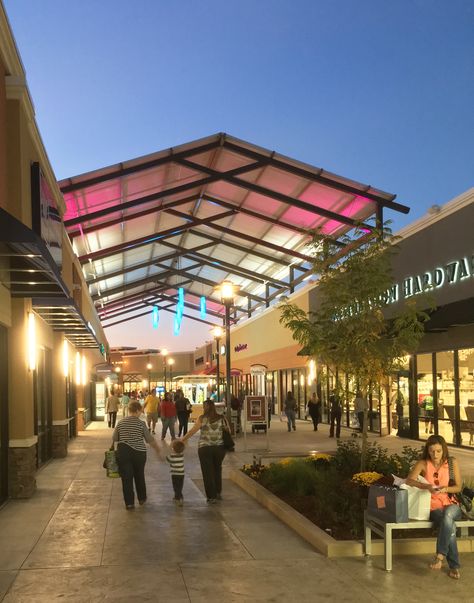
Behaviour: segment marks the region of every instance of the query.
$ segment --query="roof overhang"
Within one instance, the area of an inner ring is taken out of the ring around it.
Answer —
[[[409,208],[395,202],[395,195],[295,160],[220,132],[202,139],[63,180],[59,184],[66,203],[64,223],[80,262],[104,329],[150,313],[154,304],[166,312],[175,312],[179,287],[185,290],[184,317],[212,325],[222,323],[225,308],[214,287],[226,279],[239,287],[233,307],[234,322],[278,301],[281,295],[292,293],[312,277],[312,234],[316,229],[331,237],[343,256],[348,250],[345,235],[352,232],[360,242],[384,222],[383,209],[407,213]],[[206,315],[200,313],[200,296],[206,297]]]
[[[63,332],[66,339],[77,348],[99,348],[100,344],[92,327],[89,322],[85,319],[77,307],[73,299],[64,297],[62,298],[54,297],[56,298],[32,298],[32,306],[34,311],[55,331]]]
[[[10,291],[12,297],[21,298],[30,298],[38,296],[51,298],[68,296],[68,289],[62,279],[60,271],[46,245],[42,239],[37,234],[0,207],[0,251],[0,255],[10,260],[3,265],[9,277],[3,283]]]

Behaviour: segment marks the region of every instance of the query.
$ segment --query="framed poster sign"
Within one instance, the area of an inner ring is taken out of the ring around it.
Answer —
[[[246,396],[246,421],[250,423],[257,423],[266,422],[266,400],[265,396]]]

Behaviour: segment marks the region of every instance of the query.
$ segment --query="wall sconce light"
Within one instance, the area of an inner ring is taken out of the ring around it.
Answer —
[[[28,368],[31,372],[36,369],[36,335],[35,320],[35,316],[33,312],[29,312],[28,316]]]
[[[80,385],[81,383],[81,357],[79,352],[76,352],[75,361],[75,381],[76,385]]]
[[[84,387],[87,383],[87,364],[86,359],[84,355],[82,355],[81,360],[81,382]]]

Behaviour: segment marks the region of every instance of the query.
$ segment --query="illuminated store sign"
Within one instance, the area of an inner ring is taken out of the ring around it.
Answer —
[[[413,296],[427,291],[431,291],[442,288],[447,285],[451,285],[459,283],[469,278],[474,277],[474,254],[469,258],[465,257],[451,262],[443,266],[439,266],[429,271],[416,275],[409,276],[404,279],[401,284],[394,284],[387,292],[387,303],[394,303],[402,299],[406,299]]]

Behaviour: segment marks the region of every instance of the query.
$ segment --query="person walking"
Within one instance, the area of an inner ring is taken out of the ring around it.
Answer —
[[[203,404],[203,414],[196,421],[193,427],[182,439],[184,443],[197,432],[200,431],[200,436],[198,444],[198,452],[207,500],[208,504],[214,504],[223,497],[221,496],[222,488],[222,463],[225,457],[226,451],[223,445],[223,429],[230,430],[229,426],[225,417],[218,414],[213,401],[206,399]]]
[[[461,519],[462,515],[460,506],[449,496],[462,490],[462,479],[458,462],[454,457],[449,457],[448,449],[444,437],[437,435],[431,435],[427,440],[423,450],[421,459],[417,462],[407,478],[406,483],[417,488],[429,490],[431,494],[430,517],[438,529],[436,548],[436,554],[429,566],[433,571],[442,569],[445,558],[449,567],[448,576],[456,580],[460,578],[460,564],[456,538],[456,526],[455,521]],[[416,480],[420,475],[424,477],[427,483],[423,483]]]
[[[170,471],[174,493],[174,502],[179,506],[183,506],[183,496],[182,492],[184,483],[184,478],[185,474],[184,469],[184,452],[185,446],[182,440],[174,440],[171,444],[172,452],[165,457],[170,466]]]
[[[175,396],[175,405],[177,414],[179,429],[178,434],[178,438],[187,434],[188,428],[188,422],[191,410],[191,404],[188,398],[185,397],[182,390],[178,389]]]
[[[155,435],[155,430],[158,419],[159,413],[160,400],[156,395],[154,388],[146,397],[144,403],[143,410],[146,411],[147,425],[149,430]]]
[[[114,430],[112,438],[112,448],[117,442],[117,462],[122,483],[123,496],[126,510],[134,510],[135,502],[134,483],[139,504],[143,506],[147,497],[146,485],[144,471],[147,454],[146,442],[152,446],[156,452],[160,453],[160,448],[150,433],[146,425],[140,418],[142,407],[138,401],[129,402],[128,416],[120,420]]]
[[[168,428],[170,433],[172,442],[175,438],[176,407],[171,398],[171,394],[169,392],[165,392],[164,398],[160,404],[160,413],[162,424],[162,433],[161,440],[165,439]]]
[[[359,390],[356,392],[356,396],[354,400],[354,408],[358,419],[359,425],[359,430],[362,434],[364,426],[364,411],[366,407],[366,399],[362,395],[362,394]]]
[[[313,430],[316,431],[318,430],[318,426],[320,419],[320,406],[321,408],[320,402],[315,392],[314,392],[311,397],[307,405],[307,411],[312,420],[313,424]]]
[[[122,416],[125,417],[128,415],[128,405],[130,401],[130,398],[127,392],[123,392],[121,399],[122,412]]]
[[[341,424],[342,412],[342,402],[340,396],[334,389],[329,397],[330,409],[330,430],[329,437],[334,437],[334,432],[336,427],[336,438],[340,437]]]
[[[118,396],[113,393],[113,390],[107,398],[106,403],[106,412],[108,415],[108,425],[110,428],[114,428],[116,423],[117,412],[120,404],[120,400]]]
[[[297,403],[292,392],[290,390],[287,394],[284,404],[284,409],[287,419],[288,432],[291,432],[291,429],[296,430],[296,415]]]

